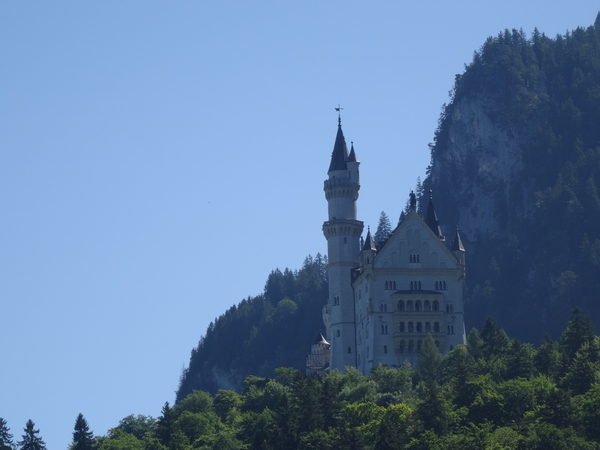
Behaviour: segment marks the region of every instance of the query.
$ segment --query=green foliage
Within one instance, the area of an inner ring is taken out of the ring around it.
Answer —
[[[81,413],[77,417],[75,422],[73,436],[73,441],[70,450],[93,450],[95,447],[95,440],[92,432],[90,431],[89,426],[86,420]]]
[[[129,415],[121,420],[116,428],[125,432],[126,433],[134,435],[138,439],[142,439],[145,435],[147,433],[154,431],[156,424],[156,420],[150,416],[138,415]]]
[[[278,367],[291,367],[303,370],[306,347],[322,329],[321,309],[328,297],[327,273],[327,259],[318,254],[315,258],[308,256],[299,271],[275,270],[268,276],[263,295],[251,297],[230,308],[210,325],[196,348],[192,350],[189,366],[182,374],[177,397],[179,402],[194,390],[201,390],[215,394],[222,388],[241,390],[243,379],[252,374],[262,377],[273,376],[273,370]],[[222,383],[218,378],[228,380]]]
[[[392,229],[390,220],[386,213],[383,210],[380,214],[380,216],[377,229],[373,237],[374,242],[377,247],[379,247],[384,244],[384,243],[392,233]]]
[[[45,443],[39,435],[39,430],[35,430],[35,426],[31,419],[26,423],[25,429],[24,427],[25,434],[22,435],[22,440],[17,443],[19,446],[20,450],[46,450]]]
[[[0,450],[14,450],[15,446],[13,440],[13,435],[9,433],[10,429],[8,428],[7,423],[3,418],[0,418]]]

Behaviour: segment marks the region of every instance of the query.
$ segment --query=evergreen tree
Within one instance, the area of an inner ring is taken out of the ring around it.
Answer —
[[[389,218],[383,210],[380,215],[378,226],[374,236],[373,237],[376,246],[378,247],[384,243],[387,238],[388,238],[392,231],[391,224]]]
[[[10,429],[8,428],[7,423],[3,418],[0,418],[0,450],[13,450],[15,447],[13,440],[13,435],[9,433]]]
[[[73,437],[73,444],[70,450],[92,450],[95,446],[95,442],[93,434],[89,429],[88,423],[81,413],[77,417],[74,428]]]
[[[175,424],[175,418],[172,409],[169,404],[169,402],[165,402],[161,411],[162,415],[157,422],[155,434],[159,439],[162,444],[169,448],[173,447],[172,446],[173,435],[174,435],[176,429]]]
[[[427,333],[419,352],[416,367],[416,371],[422,381],[433,382],[437,380],[443,357],[436,345],[431,333]]]
[[[35,430],[34,427],[35,426],[31,419],[29,419],[24,429],[25,433],[22,436],[23,440],[18,442],[20,450],[46,450],[45,442],[38,435],[40,430]]]
[[[483,356],[488,359],[494,356],[499,356],[509,347],[509,341],[508,337],[502,328],[499,327],[491,317],[488,317],[485,323],[484,328],[481,333],[481,337],[483,341],[482,348]]]
[[[594,337],[594,327],[589,317],[578,307],[574,307],[571,314],[571,318],[567,325],[565,331],[561,334],[560,343],[561,348],[566,359],[569,362],[574,360],[577,353],[584,344],[592,344]]]

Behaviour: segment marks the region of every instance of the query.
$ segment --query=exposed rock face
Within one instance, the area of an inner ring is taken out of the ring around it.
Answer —
[[[433,189],[437,207],[441,212],[439,216],[452,219],[452,223],[444,223],[444,231],[448,236],[454,226],[459,226],[461,233],[467,241],[473,242],[480,239],[497,239],[505,237],[504,225],[506,213],[522,217],[527,216],[531,209],[532,196],[525,192],[523,173],[524,165],[522,155],[529,138],[516,130],[501,127],[499,123],[491,118],[485,101],[480,95],[470,98],[464,98],[454,104],[449,119],[446,144],[435,153],[427,186]]]

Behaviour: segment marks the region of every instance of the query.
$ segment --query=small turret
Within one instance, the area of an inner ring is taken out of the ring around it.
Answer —
[[[347,166],[350,176],[351,182],[355,183],[360,184],[359,173],[359,169],[360,161],[358,161],[354,148],[353,142],[351,142],[351,148],[350,153],[347,160]]]
[[[451,251],[452,253],[463,267],[465,267],[465,256],[466,252],[464,247],[460,236],[458,226],[456,229],[456,233],[451,246]]]
[[[434,208],[432,196],[432,190],[429,190],[429,201],[425,219],[425,222],[434,233],[441,241],[445,241],[445,238],[442,233],[436,213]]]
[[[374,241],[370,232],[370,227],[368,227],[368,232],[361,251],[361,266],[372,264],[375,257],[377,253],[377,250]]]

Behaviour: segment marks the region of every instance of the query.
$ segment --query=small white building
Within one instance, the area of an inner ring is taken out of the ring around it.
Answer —
[[[430,332],[443,355],[458,345],[466,343],[463,309],[462,285],[465,275],[465,251],[457,229],[449,248],[439,225],[431,195],[425,217],[417,213],[415,195],[411,194],[411,211],[379,248],[374,245],[370,230],[361,244],[364,223],[358,220],[356,204],[360,187],[359,164],[353,145],[349,154],[338,118],[338,128],[327,179],[323,185],[328,203],[329,219],[322,226],[328,245],[329,300],[323,311],[330,356],[329,368],[343,371],[346,366],[355,366],[364,374],[369,374],[372,368],[380,363],[392,367],[398,367],[405,361],[415,364],[423,340]]]

